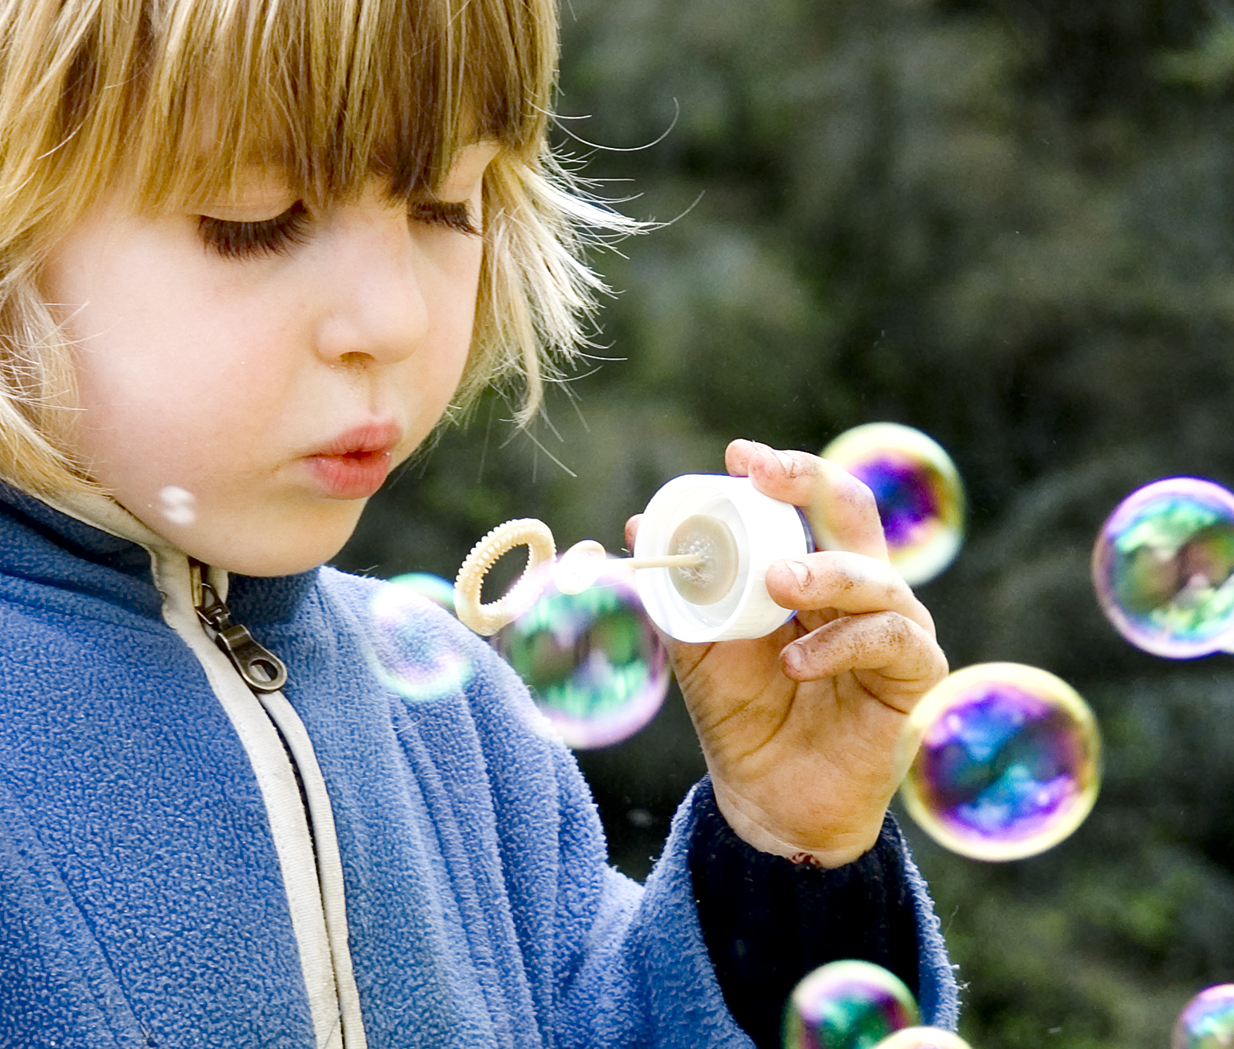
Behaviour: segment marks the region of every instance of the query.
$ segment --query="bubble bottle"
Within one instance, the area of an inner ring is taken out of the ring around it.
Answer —
[[[747,478],[712,475],[683,475],[668,482],[654,495],[643,514],[634,548],[636,570],[636,584],[649,615],[664,632],[682,642],[701,643],[764,637],[789,620],[793,613],[772,601],[764,581],[770,564],[782,558],[799,558],[814,550],[813,535],[800,509],[758,492]],[[669,558],[688,558],[663,569],[649,566]]]

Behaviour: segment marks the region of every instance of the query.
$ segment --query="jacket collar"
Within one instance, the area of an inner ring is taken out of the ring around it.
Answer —
[[[187,554],[154,532],[114,500],[103,495],[80,495],[40,498],[0,482],[0,573],[99,596],[145,616],[160,618],[163,595],[159,590],[187,578]],[[279,622],[291,616],[303,595],[316,579],[316,571],[268,580],[234,575],[210,568],[208,580],[238,616],[249,622]]]

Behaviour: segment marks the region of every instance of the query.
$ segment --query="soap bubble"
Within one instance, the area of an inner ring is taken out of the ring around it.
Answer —
[[[454,694],[471,680],[475,667],[446,632],[433,628],[425,618],[430,613],[440,614],[438,600],[422,592],[420,588],[434,589],[418,574],[411,585],[402,585],[399,577],[380,586],[370,602],[371,631],[366,644],[369,664],[375,675],[388,687],[409,699],[432,700]]]
[[[389,579],[391,585],[398,586],[416,593],[449,612],[454,613],[454,583],[432,573],[415,572],[400,575]]]
[[[929,1027],[910,1027],[898,1031],[877,1045],[877,1049],[971,1049],[968,1043],[956,1034],[939,1028]]]
[[[1234,1049],[1234,984],[1220,984],[1208,988],[1192,998],[1179,1015],[1173,1032],[1172,1049]]]
[[[910,585],[919,585],[936,577],[953,561],[963,542],[966,497],[959,474],[945,450],[927,435],[911,427],[892,423],[872,423],[850,429],[833,440],[820,454],[839,465],[870,487],[878,507],[892,564]]]
[[[783,1031],[783,1049],[873,1049],[894,1032],[921,1022],[918,1006],[911,992],[895,975],[875,964],[863,961],[850,960],[833,962],[813,971],[797,984],[787,1003]]]
[[[1062,841],[1082,823],[1095,802],[1098,789],[1100,740],[1095,718],[1084,700],[1067,684],[1044,670],[1012,663],[992,663],[968,667],[954,673],[924,697],[910,715],[901,742],[903,759],[920,747],[902,786],[903,803],[914,820],[943,846],[966,857],[989,861],[1014,860],[1037,854]]]
[[[1183,477],[1161,480],[1135,491],[1116,508],[1099,532],[1092,558],[1092,575],[1097,598],[1107,617],[1128,641],[1145,651],[1168,658],[1186,659],[1224,650],[1234,623],[1234,497],[1226,488],[1204,480]]]
[[[620,568],[620,562],[611,560],[598,569],[595,584],[577,594],[558,591],[552,569],[538,573],[529,582],[538,588],[538,596],[528,611],[500,630],[494,639],[497,648],[523,678],[541,710],[568,746],[578,749],[605,747],[630,737],[652,720],[662,704],[669,682],[666,655],[636,593],[629,572]]]

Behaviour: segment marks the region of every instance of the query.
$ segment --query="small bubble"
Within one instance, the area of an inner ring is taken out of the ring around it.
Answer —
[[[901,1029],[877,1045],[877,1049],[971,1049],[968,1043],[956,1034],[939,1028],[919,1026]]]
[[[1092,558],[1092,577],[1097,600],[1108,619],[1129,643],[1158,656],[1177,659],[1193,658],[1224,650],[1234,625],[1234,494],[1210,481],[1184,477],[1161,480],[1131,493],[1111,514],[1098,535]]]
[[[913,819],[944,847],[970,858],[989,861],[1014,860],[1037,854],[1062,841],[1084,821],[1098,793],[1100,738],[1095,718],[1083,699],[1063,681],[1044,670],[1012,663],[990,663],[957,670],[921,700],[908,719],[901,742],[902,754],[918,751],[902,786],[902,800]]]
[[[192,525],[197,520],[195,495],[183,488],[175,485],[168,485],[161,488],[158,494],[163,516],[172,524],[182,526]]]
[[[872,423],[850,429],[831,442],[821,455],[839,465],[870,487],[878,507],[892,564],[911,586],[932,580],[951,564],[961,547],[964,535],[965,497],[962,481],[948,453],[929,436],[910,427],[892,423]]]
[[[1234,984],[1219,984],[1205,989],[1190,1000],[1179,1015],[1173,1031],[1172,1049],[1234,1049]]]
[[[455,694],[470,681],[474,673],[472,662],[451,642],[450,638],[426,621],[425,616],[439,606],[436,600],[418,591],[417,586],[408,586],[392,581],[379,587],[370,603],[371,632],[366,647],[370,665],[374,673],[387,687],[409,699],[432,700]]]
[[[529,610],[498,632],[494,639],[497,649],[523,678],[537,704],[566,744],[579,750],[615,744],[635,734],[655,716],[663,702],[669,678],[665,653],[648,619],[627,572],[610,560],[599,572],[593,586],[574,595],[559,592],[551,568],[528,580],[538,591]]]
[[[783,1032],[783,1049],[873,1049],[894,1032],[920,1023],[919,1009],[911,992],[894,974],[872,963],[854,960],[834,962],[815,970],[798,983],[787,1002]]]
[[[567,549],[558,559],[554,571],[554,581],[560,593],[571,595],[580,593],[594,585],[607,564],[607,554],[602,544],[594,540],[584,540]]]

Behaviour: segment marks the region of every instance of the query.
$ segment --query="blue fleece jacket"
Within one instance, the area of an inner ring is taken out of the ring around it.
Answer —
[[[282,579],[232,579],[229,601],[234,617],[289,666],[284,695],[306,730],[329,797],[346,904],[346,943],[364,1029],[315,1031],[306,991],[305,949],[289,909],[287,883],[299,876],[276,845],[253,751],[224,711],[199,656],[168,623],[148,550],[5,489],[0,513],[0,1047],[348,1047],[750,1046],[726,1010],[699,929],[686,857],[695,814],[692,798],[683,803],[658,866],[642,888],[609,868],[596,812],[569,752],[548,736],[522,684],[485,644],[428,604],[405,600],[399,632],[413,674],[395,681],[374,664],[374,600],[383,585],[325,569]],[[924,887],[909,863],[909,878],[918,899],[922,1007],[929,1021],[953,1025],[956,990]]]

